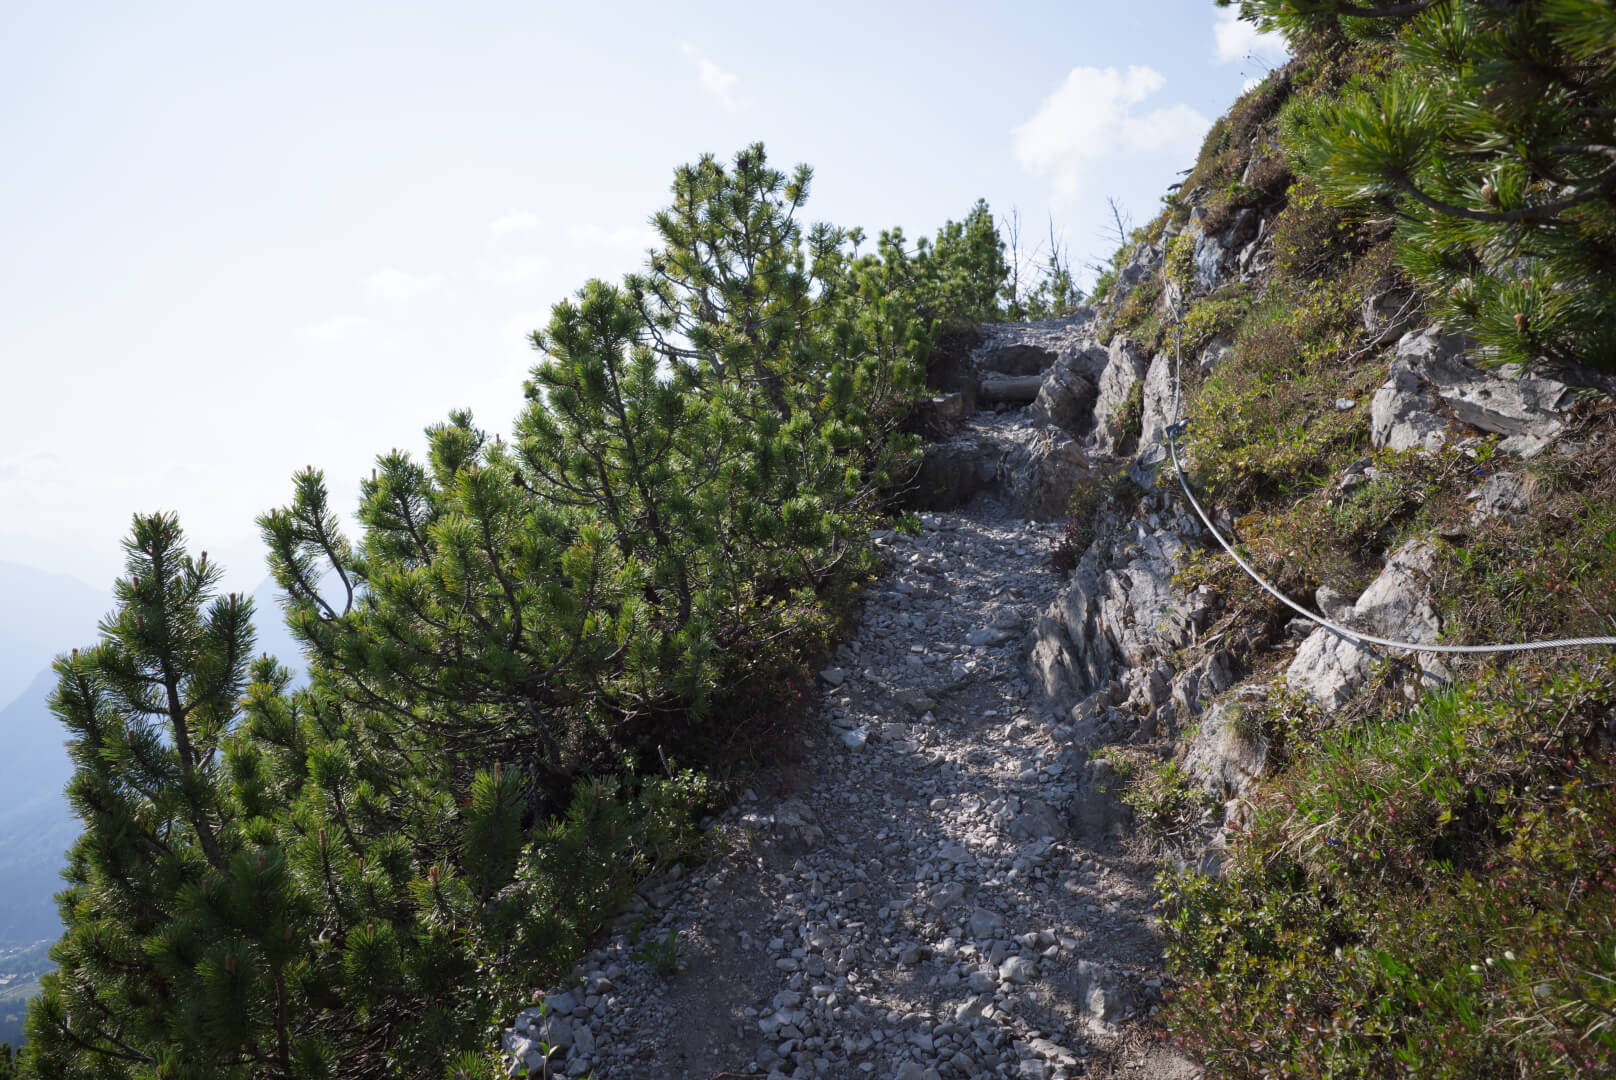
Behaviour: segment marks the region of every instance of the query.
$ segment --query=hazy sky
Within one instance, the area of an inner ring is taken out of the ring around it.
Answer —
[[[1205,0],[1044,4],[296,3],[249,5],[154,3],[4,5],[0,15],[0,140],[8,164],[0,175],[0,386],[0,557],[109,587],[132,511],[176,509],[196,544],[242,563],[259,513],[287,501],[294,469],[321,466],[345,515],[376,453],[421,446],[421,428],[464,406],[489,430],[508,431],[533,354],[523,337],[590,276],[615,277],[638,264],[676,164],[762,140],[779,167],[806,160],[816,171],[808,218],[927,234],[983,196],[999,214],[1018,207],[1027,232],[1041,239],[1050,216],[1078,263],[1106,255],[1107,195],[1142,223],[1243,83],[1283,61],[1282,49]]]

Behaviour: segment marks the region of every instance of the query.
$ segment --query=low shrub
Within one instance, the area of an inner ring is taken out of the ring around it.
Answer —
[[[1221,1075],[1235,1077],[1398,1076],[1466,1077],[1587,1076],[1616,1068],[1616,792],[1616,764],[1597,736],[1616,699],[1616,662],[1606,659],[1561,664],[1554,672],[1528,663],[1428,697],[1414,711],[1390,711],[1363,731],[1326,734],[1258,799],[1249,831],[1232,838],[1230,862],[1221,880],[1172,872],[1161,877],[1170,967],[1179,981],[1164,1015],[1176,1042]]]
[[[1219,808],[1217,800],[1208,794],[1174,761],[1155,763],[1138,770],[1131,775],[1121,795],[1122,801],[1134,810],[1136,822],[1157,839],[1169,841],[1188,834]]]

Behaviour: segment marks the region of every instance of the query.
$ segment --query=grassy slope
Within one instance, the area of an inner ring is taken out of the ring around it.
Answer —
[[[1390,664],[1345,708],[1327,717],[1278,689],[1254,722],[1271,743],[1269,775],[1252,795],[1221,880],[1168,874],[1162,881],[1176,995],[1163,1017],[1166,1033],[1221,1076],[1572,1076],[1616,1068],[1616,759],[1616,660],[1609,651],[1562,651],[1452,663],[1452,687],[1410,702],[1404,672]],[[1495,437],[1459,441],[1435,456],[1370,451],[1367,403],[1386,373],[1387,351],[1367,343],[1359,318],[1364,298],[1399,281],[1387,223],[1359,220],[1323,201],[1281,152],[1283,129],[1351,76],[1377,78],[1388,57],[1364,48],[1302,58],[1243,97],[1212,130],[1192,174],[1140,237],[1155,240],[1197,207],[1212,232],[1243,207],[1274,209],[1272,274],[1255,286],[1229,285],[1195,303],[1184,321],[1187,350],[1223,336],[1235,350],[1207,376],[1187,363],[1190,453],[1201,488],[1239,521],[1239,537],[1260,567],[1295,597],[1327,584],[1354,595],[1377,575],[1385,554],[1413,535],[1439,537],[1443,552],[1433,591],[1449,640],[1471,642],[1608,633],[1616,607],[1616,402],[1585,396],[1566,439],[1583,449],[1523,464],[1497,454]],[[1185,575],[1185,587],[1209,581],[1222,596],[1225,641],[1247,641],[1248,684],[1279,675],[1292,654],[1283,629],[1290,616],[1221,556],[1207,555]],[[1524,472],[1539,503],[1525,520],[1471,523],[1465,494],[1498,468]],[[1141,773],[1131,799],[1168,832],[1200,809],[1171,770]],[[1163,348],[1169,341],[1155,278],[1111,311],[1112,328]],[[1346,467],[1368,459],[1380,476],[1343,494],[1333,482]],[[1186,272],[1186,242],[1168,242],[1166,275]]]

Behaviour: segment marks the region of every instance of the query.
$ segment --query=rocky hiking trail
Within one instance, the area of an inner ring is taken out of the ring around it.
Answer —
[[[1173,354],[1097,326],[1094,309],[1053,321],[983,326],[969,348],[939,351],[927,375],[939,394],[919,418],[931,439],[913,487],[925,514],[919,535],[877,534],[892,569],[868,591],[856,632],[823,672],[820,717],[806,728],[799,761],[766,776],[716,823],[728,846],[707,865],[647,881],[608,941],[503,1034],[511,1075],[711,1080],[1140,1077],[1189,1080],[1198,1070],[1154,1038],[1148,1020],[1161,996],[1162,941],[1154,914],[1153,861],[1131,824],[1113,754],[1132,767],[1172,761],[1212,808],[1155,854],[1214,875],[1270,748],[1241,712],[1269,698],[1275,676],[1328,712],[1352,698],[1388,656],[1306,619],[1254,625],[1209,588],[1174,583],[1211,537],[1178,493],[1164,438],[1174,421]],[[1479,368],[1467,341],[1410,317],[1406,298],[1394,289],[1367,297],[1361,314],[1367,347],[1385,350],[1388,376],[1367,402],[1340,398],[1335,409],[1362,417],[1371,449],[1480,452],[1486,434],[1497,435],[1499,471],[1469,495],[1475,519],[1530,513],[1533,496],[1523,463],[1544,453],[1578,453],[1569,387],[1544,377]],[[1356,599],[1322,586],[1310,600],[1329,617],[1392,641],[1437,643],[1444,630],[1432,601],[1435,547],[1420,535],[1398,547]],[[1223,233],[1206,233],[1197,204],[1186,227],[1194,230],[1192,297],[1236,280],[1260,287],[1271,256],[1269,227],[1277,210],[1242,210]],[[1106,301],[1112,311],[1163,267],[1172,230],[1131,250]],[[1049,553],[1075,493],[1089,509],[1087,544],[1065,581],[1050,571]],[[1393,667],[1409,696],[1447,676],[1433,655],[1420,652]],[[1183,361],[1209,373],[1233,355],[1233,341],[1219,336]],[[1340,494],[1379,475],[1367,456],[1329,481]],[[658,975],[651,962],[676,942],[679,972]],[[1226,535],[1239,515],[1227,506],[1212,509]],[[1154,313],[1170,317],[1165,291]]]
[[[1080,1076],[1193,1078],[1197,1069],[1150,1038],[1143,1025],[1161,996],[1161,940],[1153,913],[1155,864],[1118,841],[1127,816],[1108,789],[1109,766],[1088,756],[1107,731],[1092,710],[1074,712],[1037,661],[1037,627],[1066,589],[1048,563],[1055,525],[1050,489],[1069,485],[1088,462],[1083,450],[1031,410],[989,395],[981,413],[969,392],[937,400],[954,437],[933,447],[923,479],[943,478],[933,505],[966,504],[923,514],[920,534],[877,533],[892,568],[868,590],[856,631],[821,674],[821,716],[805,734],[801,761],[764,778],[718,821],[728,849],[708,864],[646,883],[606,944],[586,957],[573,981],[518,1017],[503,1039],[513,1075],[546,1075],[542,1044],[552,1046],[547,1075],[771,1080],[812,1077],[917,1080],[991,1076],[1043,1080]],[[1036,387],[1062,350],[1032,323],[1000,351],[1007,358],[978,385],[1016,377]],[[676,940],[679,972],[659,975],[650,960]],[[1055,337],[1068,341],[1081,321],[1054,325]]]

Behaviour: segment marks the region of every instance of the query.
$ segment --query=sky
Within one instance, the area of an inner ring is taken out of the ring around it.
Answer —
[[[134,512],[177,511],[194,545],[224,559],[233,587],[250,588],[262,574],[254,518],[290,500],[292,472],[310,464],[324,469],[336,508],[349,515],[374,457],[395,447],[420,451],[423,428],[464,407],[490,432],[508,432],[535,355],[525,337],[589,277],[616,278],[640,265],[676,165],[763,141],[775,166],[814,166],[808,219],[927,235],[983,197],[1000,217],[1017,212],[1025,245],[1055,234],[1078,267],[1111,254],[1109,198],[1136,224],[1147,222],[1215,119],[1248,83],[1284,61],[1284,47],[1205,0],[1059,4],[839,3],[301,3],[266,6],[152,2],[0,5],[0,142],[8,157],[0,187],[0,559],[71,576],[105,590],[121,567],[120,543]]]

